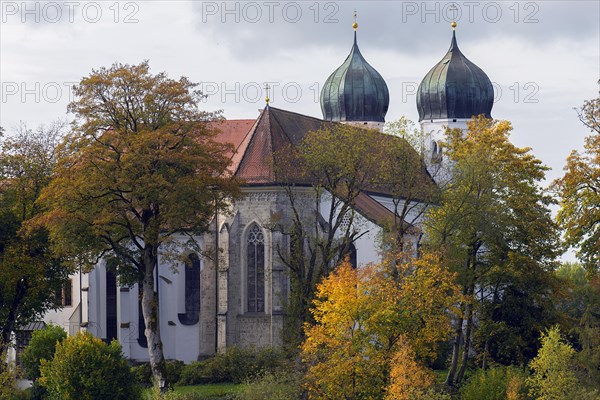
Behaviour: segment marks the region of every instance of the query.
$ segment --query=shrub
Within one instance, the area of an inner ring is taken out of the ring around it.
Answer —
[[[527,373],[515,367],[493,367],[486,370],[479,370],[473,374],[463,386],[460,391],[462,400],[478,400],[482,399],[491,400],[518,400],[525,399],[527,391],[525,385]]]
[[[55,351],[56,345],[68,336],[64,329],[56,325],[49,325],[42,329],[33,331],[29,346],[24,351],[22,357],[23,369],[27,378],[34,381],[40,377],[40,361],[43,359],[49,360],[53,358]]]
[[[131,371],[133,376],[138,384],[143,387],[148,387],[152,386],[152,373],[151,368],[149,363],[143,363],[138,365],[131,367]]]
[[[120,344],[114,340],[109,346],[101,340],[94,337],[89,333],[85,332],[68,338],[57,345],[55,354],[52,360],[42,360],[40,369],[41,373],[40,383],[47,389],[50,400],[102,400],[107,399],[120,400],[139,399],[139,389],[135,383],[129,365],[122,355]]]
[[[255,375],[266,372],[274,372],[282,367],[285,363],[285,358],[284,354],[280,349],[266,348],[258,350],[250,348],[229,347],[224,353],[220,353],[208,359],[187,365],[182,369],[179,384],[184,385],[192,385],[210,383],[220,383],[227,382],[240,383],[245,381]]]
[[[240,392],[237,396],[237,400],[260,400],[264,399],[277,400],[295,400],[302,397],[301,377],[297,374],[293,373],[288,373],[280,371],[275,373],[271,372],[259,374],[242,385]]]
[[[449,394],[444,392],[438,391],[437,392],[434,388],[430,388],[423,392],[418,394],[413,398],[410,399],[413,400],[452,400],[452,396]]]
[[[208,383],[202,379],[204,379],[204,362],[192,362],[184,367],[182,370],[180,379],[179,384],[184,385],[195,385],[203,383]]]
[[[6,357],[4,353],[0,353],[0,400],[12,400],[17,398],[19,391],[17,387],[16,388],[17,371],[13,363],[5,363]]]
[[[149,363],[144,363],[132,367],[131,371],[137,383],[143,387],[148,387],[152,386],[152,371]],[[182,361],[176,360],[166,361],[166,373],[167,379],[171,386],[178,383],[180,379],[181,373],[185,365]]]
[[[166,376],[168,381],[171,385],[175,385],[180,381],[181,373],[184,367],[185,367],[185,363],[181,361],[177,360],[170,360],[166,362]]]

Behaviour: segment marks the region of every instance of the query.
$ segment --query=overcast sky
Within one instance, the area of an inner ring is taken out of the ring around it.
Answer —
[[[68,117],[66,107],[70,97],[70,87],[93,69],[116,62],[137,63],[148,58],[153,72],[166,71],[174,78],[184,75],[200,84],[209,97],[203,106],[208,110],[222,109],[227,119],[256,118],[258,109],[264,106],[264,83],[271,82],[273,106],[321,118],[319,95],[322,83],[344,60],[352,45],[353,9],[358,11],[358,42],[365,59],[386,78],[390,93],[390,107],[386,120],[394,120],[403,115],[416,121],[415,91],[420,81],[448,50],[451,37],[450,21],[456,17],[458,44],[464,54],[486,72],[495,86],[496,100],[492,113],[494,118],[511,120],[514,127],[513,141],[518,145],[532,147],[535,155],[552,168],[548,178],[559,176],[570,149],[581,148],[586,131],[577,119],[574,109],[585,100],[598,96],[600,72],[600,1],[477,1],[449,2],[396,1],[298,1],[216,2],[188,1],[1,1],[0,56],[0,124],[9,131],[23,120],[31,127]]]

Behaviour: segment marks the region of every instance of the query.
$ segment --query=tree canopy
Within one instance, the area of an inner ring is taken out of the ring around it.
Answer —
[[[424,360],[435,357],[436,344],[448,338],[451,331],[449,310],[460,300],[459,288],[453,281],[454,275],[443,268],[436,254],[423,254],[419,259],[396,255],[379,264],[355,269],[346,260],[318,285],[313,310],[315,325],[305,323],[306,339],[302,346],[302,358],[308,368],[307,385],[311,398],[320,399],[346,398],[357,399],[372,399],[383,398],[387,393],[389,398],[402,398],[408,389],[405,380],[420,376],[424,377],[423,388],[432,380],[422,366]],[[397,279],[392,278],[391,268],[397,268]],[[397,259],[407,260],[398,264]]]
[[[565,232],[565,240],[568,245],[578,249],[577,255],[587,270],[593,273],[600,271],[600,97],[585,102],[579,111],[579,117],[583,124],[591,130],[592,134],[586,137],[583,152],[572,151],[564,168],[565,175],[554,182],[554,187],[557,191],[560,198],[560,209],[557,216],[557,220]]]
[[[458,280],[467,299],[461,306],[462,312],[456,323],[453,358],[448,377],[449,385],[461,381],[466,368],[469,352],[462,351],[460,371],[457,364],[462,342],[465,349],[471,347],[475,329],[474,320],[477,315],[482,354],[489,353],[493,340],[502,342],[507,339],[506,332],[498,335],[500,329],[513,321],[531,323],[523,331],[534,332],[543,318],[535,314],[529,319],[507,313],[509,304],[529,304],[526,308],[513,307],[514,312],[537,312],[539,306],[542,312],[552,287],[553,270],[558,252],[558,232],[548,209],[553,200],[540,186],[547,168],[525,148],[517,148],[508,139],[512,128],[509,122],[491,120],[480,116],[468,122],[466,133],[459,129],[448,131],[445,149],[453,176],[443,193],[440,206],[431,209],[426,218],[427,246],[444,249],[445,263],[451,270],[458,273]],[[517,353],[524,351],[523,344],[517,344]]]
[[[60,307],[56,301],[56,293],[66,281],[70,270],[63,265],[60,258],[52,254],[47,232],[43,227],[29,227],[30,221],[42,212],[37,202],[41,191],[49,183],[55,160],[55,146],[61,135],[64,125],[58,122],[47,127],[41,126],[35,130],[28,129],[25,124],[21,124],[16,131],[5,137],[0,137],[0,218],[2,222],[0,229],[0,353],[4,352],[5,348],[10,342],[11,333],[21,326],[44,315],[46,311]]]
[[[227,198],[238,194],[237,183],[227,172],[229,147],[213,140],[216,132],[210,129],[208,123],[219,115],[200,111],[197,105],[203,96],[187,78],[169,79],[165,73],[151,74],[148,62],[137,65],[115,64],[109,68],[100,68],[81,80],[74,90],[76,98],[68,107],[76,117],[74,128],[62,144],[53,179],[41,196],[47,211],[39,221],[48,227],[57,252],[79,262],[86,262],[91,266],[101,257],[113,259],[111,264],[124,282],[140,282],[142,308],[146,325],[146,334],[153,373],[157,380],[164,381],[164,365],[153,276],[159,254],[166,255],[168,246],[180,244],[174,237],[183,234],[190,239],[186,246],[194,246],[194,237],[207,229],[216,207],[223,211],[227,206]]]

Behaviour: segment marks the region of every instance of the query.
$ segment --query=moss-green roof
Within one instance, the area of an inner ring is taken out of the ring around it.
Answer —
[[[417,106],[419,114],[419,121],[441,119],[458,119],[468,118],[482,114],[490,119],[494,98],[494,93],[492,83],[484,71],[465,57],[458,47],[454,31],[452,41],[448,51],[441,61],[435,65],[423,79],[417,93]]]
[[[355,32],[354,43],[350,53],[342,65],[332,73],[326,81],[321,92],[321,106],[324,120],[333,121],[367,121],[384,122],[389,104],[389,94],[387,86],[383,78],[363,57],[358,47]]]

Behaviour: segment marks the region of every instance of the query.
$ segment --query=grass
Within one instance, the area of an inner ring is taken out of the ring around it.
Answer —
[[[443,369],[445,370],[435,370],[433,371],[435,375],[436,379],[436,383],[441,384],[443,384],[445,381],[447,377],[448,371],[448,369]]]
[[[217,399],[230,394],[235,394],[240,391],[241,385],[232,383],[221,383],[219,384],[211,384],[188,386],[175,386],[174,391],[181,394],[194,393],[200,395],[204,399]],[[147,399],[151,399],[152,388],[144,389],[143,398]]]
[[[239,392],[241,385],[232,383],[223,383],[219,384],[212,384],[189,386],[175,386],[175,392],[180,393],[195,393],[208,396],[221,396],[229,394],[234,394]]]

